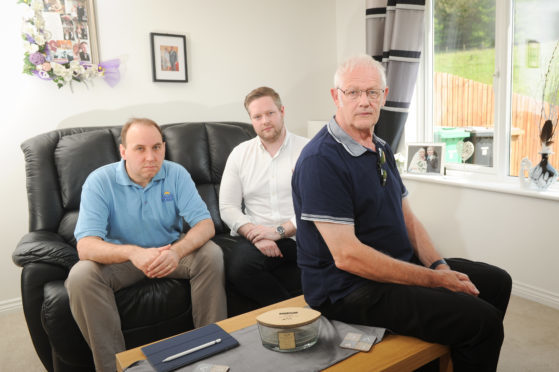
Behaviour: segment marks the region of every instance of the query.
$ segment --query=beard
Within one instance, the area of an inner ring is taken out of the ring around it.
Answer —
[[[268,142],[272,142],[279,138],[280,137],[282,132],[282,128],[277,128],[273,126],[266,128],[266,130],[261,130],[258,134],[259,137]]]

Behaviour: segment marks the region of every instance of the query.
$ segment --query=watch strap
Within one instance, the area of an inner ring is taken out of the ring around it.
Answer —
[[[286,235],[284,227],[282,225],[278,225],[280,226],[277,226],[276,230],[282,239],[285,238]]]
[[[445,259],[439,259],[431,264],[429,268],[433,270],[440,265],[443,264],[448,266],[448,265]]]

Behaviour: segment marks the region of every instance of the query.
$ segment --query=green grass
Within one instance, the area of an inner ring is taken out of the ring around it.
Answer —
[[[435,53],[435,71],[448,73],[489,85],[493,85],[493,80],[492,76],[494,71],[495,49],[484,49],[480,50],[470,50],[454,52]]]
[[[451,52],[443,52],[435,54],[435,72],[444,72],[459,76],[489,85],[493,85],[493,75],[495,68],[495,49],[474,49],[470,50]],[[540,48],[539,68],[532,68],[527,66],[526,55],[526,46],[522,44],[515,46],[513,56],[513,92],[536,98],[540,98],[541,93],[543,86],[543,81],[546,68],[546,64],[552,53],[555,43],[541,43]]]

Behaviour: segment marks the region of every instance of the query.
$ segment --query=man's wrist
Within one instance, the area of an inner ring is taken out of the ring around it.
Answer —
[[[276,227],[276,231],[279,235],[281,240],[282,239],[286,238],[286,232],[283,226],[281,225],[280,225]]]
[[[428,267],[432,270],[435,270],[438,266],[443,264],[448,266],[448,265],[445,259],[440,259],[435,261]]]
[[[176,243],[169,248],[169,252],[170,251],[177,255],[177,258],[180,260],[182,257],[182,247],[179,246],[178,247]]]
[[[248,222],[240,226],[237,230],[237,234],[238,234],[248,240],[247,235],[249,232],[254,226],[252,223]]]

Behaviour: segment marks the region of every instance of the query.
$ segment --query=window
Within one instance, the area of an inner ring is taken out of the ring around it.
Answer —
[[[559,29],[554,27],[559,10],[559,2],[551,0],[427,0],[426,21],[427,27],[424,60],[424,74],[422,81],[425,94],[424,133],[418,139],[446,143],[446,161],[450,163],[448,167],[496,174],[504,176],[518,176],[522,158],[528,157],[534,165],[540,160],[539,125],[543,124],[541,107],[554,109],[557,116],[557,97],[547,96],[542,105],[542,93],[547,67],[559,37]],[[559,170],[559,133],[553,146],[555,154],[550,157],[551,164]],[[473,154],[465,160],[462,156],[468,147],[473,148]],[[453,164],[466,163],[467,165],[453,166]],[[556,53],[559,59],[559,49]]]
[[[549,27],[556,24],[559,11],[559,3],[555,0],[516,0],[514,10],[513,62],[512,71],[512,127],[519,130],[517,138],[512,131],[510,151],[510,176],[518,176],[520,160],[527,155],[533,164],[539,161],[540,142],[538,126],[542,125],[548,115],[554,112],[557,121],[557,108],[559,104],[556,91],[559,87],[555,84],[555,95],[547,94],[543,100],[543,92],[546,75],[550,63],[554,63],[555,70],[559,65],[555,60],[559,58],[558,51],[551,62],[552,56],[559,39],[559,32],[556,27]],[[551,165],[559,170],[559,148],[556,135],[553,150],[557,155],[550,157]],[[546,90],[549,91],[549,81]]]

